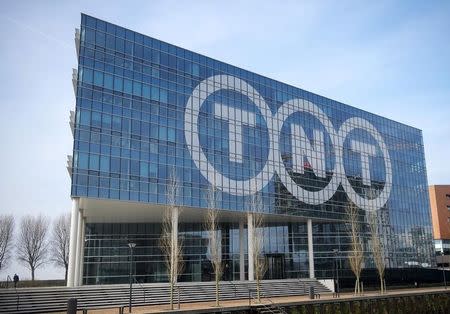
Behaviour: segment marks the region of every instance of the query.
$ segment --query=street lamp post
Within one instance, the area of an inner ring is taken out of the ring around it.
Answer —
[[[339,280],[338,263],[338,258],[339,250],[337,249],[333,249],[334,257],[335,268],[336,280],[336,284],[335,288],[336,290],[335,292],[337,297],[339,297]]]
[[[444,256],[445,256],[443,251],[441,251],[441,255],[442,259],[441,258],[442,268],[443,273],[444,285],[445,289],[447,289],[446,278],[445,270],[444,265],[445,264],[444,261]]]
[[[136,245],[137,244],[133,242],[129,242],[128,245],[130,249],[130,261],[129,270],[130,268],[129,275],[129,313],[131,313],[132,305],[132,287],[133,261],[133,249],[134,249]]]

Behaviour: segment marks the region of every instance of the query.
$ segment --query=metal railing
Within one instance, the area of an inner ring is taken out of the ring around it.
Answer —
[[[235,284],[230,280],[227,282],[233,286],[234,294],[234,296],[237,297],[237,288]]]
[[[264,299],[268,301],[270,302],[268,303],[270,303],[272,307],[274,307],[280,312],[284,314],[287,314],[287,312],[281,307],[272,301],[269,297],[265,296],[264,295]],[[273,312],[271,309],[270,310]]]
[[[178,309],[182,308],[181,307],[180,302],[181,286],[177,285],[175,285],[175,288],[177,292],[177,299]]]
[[[260,302],[254,304],[264,308],[264,310],[274,314],[282,313],[283,314],[287,314],[287,312],[281,307],[275,303],[268,297],[261,292],[260,291],[260,296],[270,303],[270,306],[261,302],[256,298],[254,297],[252,293],[256,292],[256,289],[249,289],[249,306],[253,305],[252,304],[251,300],[253,299],[255,301]],[[275,307],[276,311],[274,309]]]
[[[302,285],[304,294],[307,294],[306,287],[306,285],[304,281],[299,278],[298,280],[299,284],[301,283]]]
[[[14,287],[17,298],[16,303],[16,308],[17,312],[19,310],[20,296],[17,292],[17,286],[15,285]]]
[[[9,275],[8,275],[6,279],[5,286],[5,288],[9,288],[9,282],[11,282],[12,284],[13,281]]]
[[[135,276],[133,276],[134,282],[138,284],[141,289],[143,293],[144,302],[143,302],[145,305],[146,301],[146,292],[144,287],[141,282],[138,281]]]

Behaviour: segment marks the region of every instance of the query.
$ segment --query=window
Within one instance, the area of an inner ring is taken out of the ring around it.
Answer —
[[[107,172],[109,172],[109,157],[107,156],[101,156],[100,161],[100,171]]]
[[[133,82],[133,95],[140,96],[141,96],[141,94],[142,84],[138,82],[134,81]]]
[[[104,77],[104,87],[112,90],[113,88],[113,76],[109,74],[106,74],[105,72]]]
[[[128,94],[131,94],[132,92],[132,81],[127,79],[124,79],[124,92]]]
[[[150,86],[146,85],[143,85],[142,88],[142,96],[148,99],[150,99],[151,95],[150,97],[151,93],[150,90]]]
[[[78,167],[81,169],[88,169],[88,154],[86,153],[81,153],[81,151],[78,155]]]
[[[80,110],[80,123],[81,125],[85,125],[89,126],[90,124],[90,111],[86,110]]]
[[[102,86],[103,84],[103,73],[98,71],[94,71],[94,84],[98,86]]]
[[[92,84],[93,80],[93,70],[85,68],[83,68],[81,69],[82,73],[82,81],[85,83]]]
[[[168,102],[168,95],[166,90],[162,89],[160,91],[160,101],[166,103]]]
[[[446,194],[446,199],[449,200],[450,200],[450,194]]]
[[[118,77],[119,76],[114,76],[114,89],[117,91],[122,91],[123,87],[123,82],[122,78]]]
[[[447,205],[447,208],[450,212],[450,205]]]
[[[155,87],[152,87],[151,90],[151,99],[157,101],[159,101],[159,89]]]
[[[99,155],[90,155],[89,162],[89,169],[92,170],[99,170]]]
[[[167,130],[167,137],[168,141],[175,142],[175,129],[169,128]]]

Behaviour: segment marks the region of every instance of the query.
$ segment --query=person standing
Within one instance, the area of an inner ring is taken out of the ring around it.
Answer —
[[[13,278],[14,284],[14,288],[17,288],[17,285],[19,281],[19,277],[16,273]]]

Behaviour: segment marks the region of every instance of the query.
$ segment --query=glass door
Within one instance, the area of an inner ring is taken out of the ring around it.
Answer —
[[[285,270],[284,263],[284,255],[282,254],[269,254],[267,255],[266,256],[267,266],[267,270],[265,278],[268,279],[282,279],[285,277],[284,274]]]

